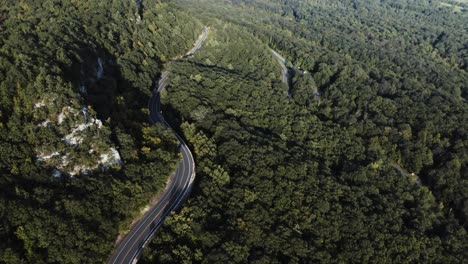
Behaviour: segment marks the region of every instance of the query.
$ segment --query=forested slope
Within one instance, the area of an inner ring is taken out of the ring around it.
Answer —
[[[212,38],[198,55],[176,67],[167,93],[163,99],[165,116],[172,114],[172,127],[179,127],[193,148],[197,165],[197,186],[182,211],[170,217],[143,256],[143,263],[461,263],[467,259],[468,184],[467,180],[468,106],[465,100],[468,94],[466,13],[453,11],[438,1],[213,1],[209,0],[191,1],[178,0],[179,6],[206,20],[213,30]],[[295,69],[291,99],[285,96],[286,84],[281,82],[281,69],[268,47],[281,52]]]
[[[162,187],[179,160],[176,137],[161,126],[149,126],[147,103],[154,83],[166,63],[188,51],[204,25],[210,26],[210,37],[198,53],[172,66],[169,86],[162,96],[162,113],[194,151],[197,177],[192,194],[177,213],[171,215],[144,253],[141,263],[462,263],[468,259],[468,180],[468,142],[467,3],[463,0],[343,0],[200,0],[22,1],[0,0],[0,263],[93,263],[106,261],[119,234]],[[283,82],[282,69],[270,48],[282,54],[288,61],[292,87]]]
[[[147,105],[152,87],[165,62],[189,49],[203,28],[201,23],[170,5],[156,1],[148,1],[139,9],[134,1],[126,0],[102,1],[18,1],[2,0],[0,4],[0,237],[0,263],[103,263],[112,251],[119,231],[126,231],[130,222],[158,191],[164,186],[169,175],[174,171],[178,158],[177,140],[173,134],[162,127],[149,126]]]

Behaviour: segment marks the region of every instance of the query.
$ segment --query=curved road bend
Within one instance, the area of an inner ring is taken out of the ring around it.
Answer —
[[[296,71],[296,67],[294,65],[292,66],[288,69],[287,64],[287,60],[280,54],[274,50],[270,48],[270,50],[272,53],[277,59],[282,69],[282,73],[283,77],[282,81],[287,84],[289,89],[288,92],[288,98],[292,98],[291,90],[292,84],[291,71],[292,73],[296,72]],[[314,89],[313,92],[316,97],[320,97],[321,96],[319,91],[317,90],[319,89]],[[307,71],[302,72],[305,74],[306,72]],[[297,68],[298,69],[300,69],[300,67]]]
[[[273,49],[270,49],[270,50],[277,59],[282,69],[282,74],[283,76],[282,81],[288,85],[288,89],[287,94],[288,98],[290,98],[292,97],[291,93],[291,89],[292,83],[291,76],[289,70],[286,65],[287,62],[285,58]],[[294,70],[294,68],[291,69]]]
[[[176,132],[176,136],[180,142],[180,149],[182,156],[182,160],[173,176],[173,180],[167,185],[158,203],[154,205],[130,231],[120,243],[108,261],[109,264],[125,264],[136,263],[146,245],[150,240],[172,210],[176,209],[187,196],[191,189],[195,176],[195,166],[192,154],[187,145]],[[166,70],[162,74],[150,100],[148,105],[150,112],[150,122],[153,124],[157,122],[163,123],[167,128],[171,128],[160,113],[160,92],[167,86],[170,72]],[[185,58],[194,54],[197,50],[201,48],[202,43],[206,40],[209,29],[205,26],[202,33],[194,45],[194,47],[183,57]]]
[[[279,53],[272,49],[270,49],[274,56],[277,58],[282,69],[283,78],[283,82],[287,84],[289,83],[289,72],[286,66],[286,59],[281,55]]]

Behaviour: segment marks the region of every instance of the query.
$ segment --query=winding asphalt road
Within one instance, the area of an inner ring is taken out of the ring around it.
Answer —
[[[154,235],[170,212],[178,207],[190,192],[195,178],[195,167],[194,160],[189,148],[180,136],[176,132],[176,136],[180,142],[180,150],[182,155],[182,159],[175,173],[166,187],[158,203],[154,205],[130,231],[120,243],[108,262],[110,264],[128,264],[137,262],[144,248]],[[167,70],[162,73],[148,105],[150,112],[150,122],[153,124],[159,122],[163,124],[168,128],[171,128],[162,115],[160,109],[160,92],[167,86],[169,78],[170,72]],[[207,37],[209,29],[205,27],[201,35],[195,43],[193,48],[189,52],[185,54],[184,58],[192,55],[200,48]]]
[[[272,49],[270,49],[270,50],[277,59],[282,69],[282,74],[283,76],[282,81],[288,85],[288,89],[287,94],[288,98],[290,98],[292,97],[291,93],[291,89],[292,83],[290,71],[286,65],[287,63],[286,59],[280,54],[274,50]],[[294,67],[292,67],[291,70],[295,71],[294,70]]]
[[[286,59],[281,55],[279,53],[272,49],[270,49],[274,56],[277,58],[282,69],[283,78],[283,82],[287,84],[289,83],[289,71],[286,66]]]
[[[288,93],[288,98],[292,97],[291,91],[292,85],[292,74],[290,73],[296,73],[296,67],[294,65],[290,67],[287,67],[287,60],[280,54],[271,48],[270,50],[272,53],[277,59],[282,69],[282,73],[283,77],[282,81],[287,84],[289,89],[287,93]],[[318,89],[314,89],[313,92],[315,96],[319,98],[321,95]],[[297,68],[301,73],[302,71],[300,67]],[[307,71],[303,71],[303,75],[307,73]]]

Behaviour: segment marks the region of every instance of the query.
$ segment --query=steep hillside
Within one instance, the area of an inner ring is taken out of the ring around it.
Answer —
[[[167,60],[188,50],[202,29],[201,23],[170,5],[156,1],[149,1],[139,8],[134,1],[119,0],[111,1],[8,1],[0,2],[0,156],[0,238],[0,263],[93,263],[105,261],[109,256],[119,232],[125,232],[130,222],[165,184],[168,177],[174,171],[178,158],[177,141],[173,134],[162,126],[149,126],[147,104],[155,79],[159,76],[161,67]]]
[[[171,123],[180,128],[195,151],[198,183],[186,206],[169,219],[144,254],[142,263],[463,263],[467,258],[468,178],[468,106],[466,101],[468,93],[467,52],[466,13],[448,10],[435,1],[220,1],[208,0],[192,1],[178,0],[180,6],[211,25],[215,34],[202,52],[176,70],[165,98],[166,112],[174,113]],[[292,79],[290,88],[284,82],[282,66],[287,66]],[[270,47],[286,58],[285,65],[279,65]],[[290,98],[283,92],[289,88]]]

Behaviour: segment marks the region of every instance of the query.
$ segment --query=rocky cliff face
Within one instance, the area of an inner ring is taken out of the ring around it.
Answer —
[[[105,76],[103,58],[92,56],[85,58],[80,68],[78,91],[75,97],[68,100],[62,100],[58,94],[51,93],[41,96],[35,103],[33,108],[37,133],[47,133],[54,132],[61,135],[61,140],[55,141],[43,142],[36,147],[36,156],[38,161],[51,167],[53,177],[60,177],[64,175],[75,176],[82,174],[88,174],[97,169],[105,170],[113,166],[119,166],[123,164],[120,154],[110,139],[110,130],[98,117],[97,113],[90,104],[95,102],[88,100],[102,88],[99,83]],[[71,87],[64,87],[65,90]]]

